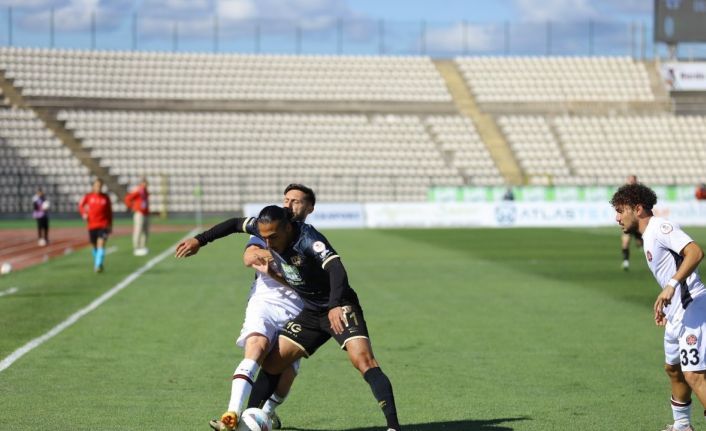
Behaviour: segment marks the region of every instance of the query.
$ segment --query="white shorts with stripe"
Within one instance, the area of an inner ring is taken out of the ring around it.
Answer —
[[[682,371],[706,371],[706,337],[706,295],[700,295],[693,300],[685,310],[681,321],[667,323],[664,336],[665,363],[672,365],[680,364]]]

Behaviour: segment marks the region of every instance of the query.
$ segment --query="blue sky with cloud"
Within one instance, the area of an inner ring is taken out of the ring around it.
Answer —
[[[473,53],[531,52],[550,49],[558,53],[584,54],[592,43],[599,52],[602,46],[619,46],[623,52],[639,37],[639,25],[651,26],[652,0],[300,0],[0,0],[0,44],[42,44],[46,45],[52,16],[55,35],[51,42],[57,45],[85,45],[90,28],[95,27],[97,32],[93,42],[97,48],[130,48],[131,25],[138,26],[141,49],[147,44],[150,49],[186,49],[201,50],[197,40],[202,39],[203,50],[209,50],[209,39],[217,38],[222,50],[274,50],[311,52],[331,50],[354,51],[358,43],[363,51],[383,51],[390,53],[458,53],[463,50]],[[13,29],[7,29],[8,7],[12,7]],[[230,47],[225,41],[245,40],[241,48],[234,42]],[[590,43],[587,36],[592,30],[594,39]],[[339,38],[346,42],[343,50],[340,45]],[[217,28],[214,24],[215,15],[219,16]],[[631,34],[631,23],[638,24]]]

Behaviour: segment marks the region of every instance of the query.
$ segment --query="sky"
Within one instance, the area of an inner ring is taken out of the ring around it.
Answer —
[[[0,44],[105,49],[207,50],[306,53],[456,54],[460,52],[486,54],[503,53],[598,54],[615,50],[620,54],[640,52],[644,40],[645,49],[651,49],[652,0],[225,0],[0,0]]]

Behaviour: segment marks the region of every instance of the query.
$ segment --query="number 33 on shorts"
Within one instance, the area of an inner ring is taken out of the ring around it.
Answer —
[[[692,334],[686,334],[680,341],[680,362],[683,369],[686,368],[686,371],[691,371],[702,370],[706,368],[705,364],[701,364],[704,356],[703,348],[696,335]]]

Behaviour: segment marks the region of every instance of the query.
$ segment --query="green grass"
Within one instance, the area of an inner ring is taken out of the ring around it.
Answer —
[[[652,324],[651,306],[659,290],[638,250],[633,249],[633,270],[622,273],[618,229],[435,229],[431,230],[333,230],[325,232],[347,266],[351,283],[360,296],[377,358],[392,381],[400,418],[408,431],[657,429],[670,421],[669,386],[662,370],[662,331]],[[206,419],[220,414],[227,404],[231,373],[243,354],[233,343],[240,330],[252,273],[242,267],[240,257],[246,238],[232,237],[207,246],[195,257],[181,261],[170,257],[67,330],[23,357],[0,375],[0,429],[27,430],[46,424],[57,430],[207,430]],[[104,292],[148,260],[131,256],[127,238],[114,239],[120,251],[108,257],[106,274],[93,275],[88,249],[0,279],[0,291],[16,285],[21,291],[0,299],[0,358],[44,332]],[[384,421],[366,383],[332,341],[304,363],[291,395],[279,411],[288,429],[365,431],[384,430]],[[151,239],[152,256],[176,242],[179,234],[158,234]],[[698,242],[706,243],[706,229],[687,229]]]

